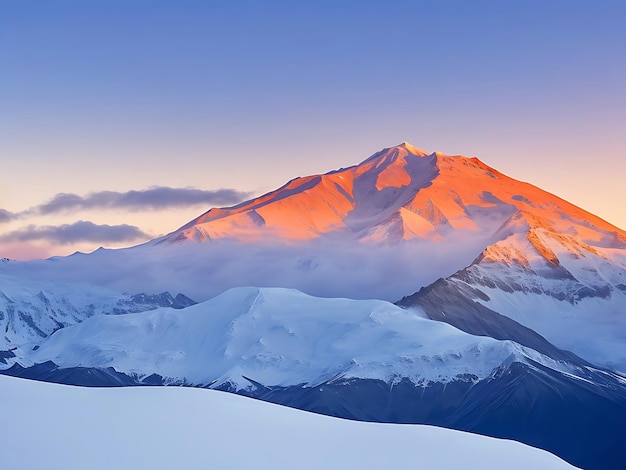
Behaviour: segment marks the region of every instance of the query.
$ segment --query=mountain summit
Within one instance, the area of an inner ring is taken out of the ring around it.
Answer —
[[[361,164],[319,175],[295,178],[277,190],[230,208],[212,209],[166,237],[166,241],[177,242],[185,240],[203,241],[226,238],[249,242],[276,239],[292,241],[309,240],[332,234],[344,234],[359,238],[367,238],[379,227],[392,224],[401,212],[401,208],[408,203],[420,189],[426,187],[437,175],[436,157],[406,143],[383,150],[365,160]],[[407,220],[406,234],[400,229],[397,234],[405,238],[426,235],[428,230],[417,226],[422,222],[413,223]]]
[[[536,230],[569,234],[585,244],[616,248],[626,246],[626,234],[603,220],[541,189],[508,177],[475,158],[451,156],[436,152],[430,154],[404,141],[398,146],[382,149],[359,164],[324,174],[295,178],[279,189],[230,208],[214,208],[172,233],[156,241],[173,243],[227,239],[249,242],[275,241],[294,243],[315,239],[345,237],[358,241],[395,243],[402,240],[419,239],[437,241],[456,233],[491,235],[493,241],[503,239],[513,233]],[[537,237],[531,234],[528,240],[549,259],[551,255],[541,247]]]

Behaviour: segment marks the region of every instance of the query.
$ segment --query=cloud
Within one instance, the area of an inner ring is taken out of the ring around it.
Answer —
[[[0,242],[24,242],[42,240],[63,245],[68,245],[81,242],[95,242],[100,243],[127,242],[150,238],[150,235],[142,231],[139,227],[124,224],[120,225],[101,225],[95,224],[89,221],[79,221],[74,223],[57,226],[40,226],[30,225],[24,228],[12,231],[0,236]]]
[[[249,197],[251,193],[225,188],[214,190],[204,190],[192,188],[153,187],[143,190],[133,190],[126,192],[103,191],[90,193],[85,196],[69,193],[58,193],[47,202],[34,207],[24,213],[29,214],[35,214],[46,215],[81,210],[104,209],[123,209],[132,211],[149,210],[158,210],[202,204],[221,206],[236,204]],[[2,217],[0,212],[0,222]]]
[[[70,256],[50,265],[42,264],[33,265],[39,275],[54,280],[70,282],[88,282],[127,292],[181,292],[197,301],[202,301],[214,296],[229,288],[241,286],[276,287],[295,288],[309,294],[324,297],[344,297],[357,299],[374,298],[396,301],[470,264],[484,247],[484,239],[464,233],[464,237],[440,243],[417,240],[404,241],[393,245],[361,243],[350,240],[316,240],[292,246],[256,243],[250,244],[227,240],[220,240],[204,243],[161,244],[126,250],[100,250],[88,255]]]
[[[9,222],[14,220],[18,217],[17,214],[11,212],[0,208],[0,223],[4,223]]]

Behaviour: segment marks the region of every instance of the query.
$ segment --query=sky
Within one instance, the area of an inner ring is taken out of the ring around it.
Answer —
[[[356,164],[381,149],[407,141],[424,150],[475,156],[511,177],[532,183],[626,229],[626,27],[626,4],[622,1],[384,1],[295,2],[277,1],[35,1],[0,1],[0,155],[2,182],[0,186],[0,256],[25,259],[133,245],[174,230],[214,206],[228,206],[273,189],[294,178]]]

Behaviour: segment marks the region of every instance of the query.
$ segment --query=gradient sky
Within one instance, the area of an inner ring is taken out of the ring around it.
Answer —
[[[0,190],[0,255],[20,259],[131,245],[175,229],[212,206],[224,206],[277,187],[292,178],[356,164],[378,150],[407,141],[428,151],[475,156],[507,175],[538,185],[626,229],[626,4],[622,1],[388,1],[382,2],[170,1],[20,1],[0,1],[0,157],[3,169]]]

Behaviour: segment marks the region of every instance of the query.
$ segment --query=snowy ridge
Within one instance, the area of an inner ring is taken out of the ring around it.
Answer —
[[[516,233],[486,248],[473,264],[447,279],[458,286],[459,296],[470,292],[473,300],[536,331],[558,347],[575,353],[588,361],[626,373],[626,270],[623,249],[592,247],[572,236],[541,229],[531,229],[524,233]]]
[[[472,280],[477,284],[486,283],[488,278],[497,279],[500,288],[506,291],[515,291],[541,293],[573,303],[587,297],[609,298],[612,293],[626,291],[626,267],[614,254],[617,250],[589,246],[568,235],[559,234],[539,229],[532,229],[525,233],[516,233],[501,241],[487,247],[472,265],[465,270],[468,280]]]
[[[230,469],[259,468],[290,469],[296,466],[302,469],[376,468],[414,469],[417,461],[424,468],[463,468],[468,470],[506,467],[511,470],[534,468],[557,470],[575,468],[554,455],[516,442],[430,426],[369,423],[332,418],[216,391],[176,387],[83,388],[58,385],[0,376],[0,403],[9,404],[3,412],[3,425],[0,429],[0,439],[10,452],[2,452],[0,463],[3,468],[39,468],[56,469],[79,468],[103,469],[118,468],[204,468],[210,460],[211,465]],[[103,456],[103,442],[109,451]]]
[[[8,367],[14,362],[22,359],[27,352],[34,348],[38,348],[45,340],[57,330],[79,323],[92,316],[105,315],[116,315],[153,309],[165,305],[180,307],[186,306],[194,302],[179,294],[176,299],[166,292],[157,296],[124,294],[102,287],[84,284],[29,280],[0,272],[0,352],[5,352],[0,358],[0,368]]]
[[[239,389],[250,386],[248,378],[267,386],[313,385],[327,381],[334,377],[379,379],[389,383],[406,378],[417,384],[482,379],[513,362],[525,362],[528,357],[554,370],[576,373],[571,367],[511,342],[469,335],[446,324],[425,319],[417,312],[405,310],[383,301],[362,301],[315,298],[294,290],[278,289],[236,288],[208,301],[181,311],[161,310],[118,316],[100,316],[91,318],[78,325],[59,331],[28,358],[35,364],[50,360],[62,367],[113,367],[118,371],[142,377],[155,373],[164,377],[169,382],[219,386],[227,382]]]
[[[570,351],[595,364],[615,370],[623,374],[626,373],[626,319],[624,313],[626,309],[626,296],[621,291],[613,291],[609,297],[594,297],[582,298],[574,303],[559,299],[554,296],[532,292],[508,292],[498,288],[485,287],[486,277],[483,273],[481,283],[478,287],[488,300],[477,297],[474,300],[499,313],[507,316],[539,333],[559,348]],[[531,279],[526,285],[532,285],[535,280]]]

